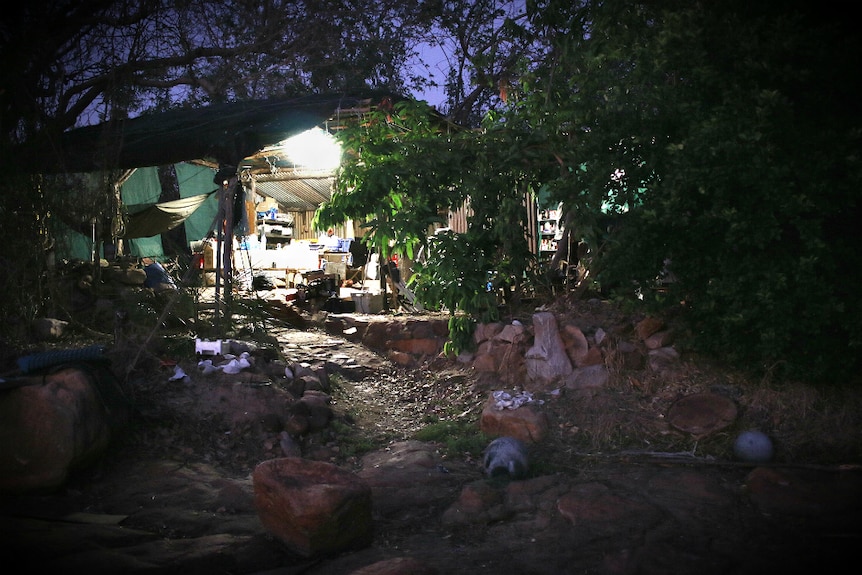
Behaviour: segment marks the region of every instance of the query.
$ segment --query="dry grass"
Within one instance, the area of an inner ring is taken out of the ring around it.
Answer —
[[[694,456],[716,460],[733,460],[733,440],[742,430],[757,429],[767,434],[773,439],[778,463],[819,465],[862,464],[862,390],[851,387],[822,389],[799,383],[778,384],[746,378],[741,374],[696,360],[684,361],[674,371],[659,373],[627,370],[618,363],[612,351],[608,356],[611,379],[606,387],[589,394],[566,397],[549,406],[557,423],[553,440],[568,443],[580,454],[659,453],[688,453]],[[705,391],[730,397],[738,407],[737,420],[729,426],[702,438],[674,429],[666,419],[668,411],[677,399]]]
[[[752,385],[747,391],[743,400],[746,406],[745,420],[749,427],[756,427],[770,434],[778,449],[787,461],[811,461],[834,464],[862,462],[862,394],[860,390],[849,387],[822,389],[796,383],[788,383],[781,386],[766,383]]]

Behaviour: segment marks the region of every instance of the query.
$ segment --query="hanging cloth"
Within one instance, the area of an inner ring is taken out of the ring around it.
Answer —
[[[125,233],[121,236],[126,239],[156,236],[180,225],[206,201],[215,191],[208,193],[156,204],[138,205],[127,206],[127,219],[125,227]]]

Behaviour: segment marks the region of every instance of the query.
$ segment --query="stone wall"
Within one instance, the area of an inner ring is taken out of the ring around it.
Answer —
[[[609,376],[608,366],[625,369],[660,368],[663,361],[673,361],[677,356],[672,347],[672,335],[661,320],[649,317],[637,323],[623,336],[613,335],[600,326],[579,326],[577,321],[548,311],[539,311],[533,314],[529,323],[516,320],[477,325],[474,334],[475,351],[463,353],[456,359],[482,375],[494,378],[499,384],[532,392],[545,392],[562,387],[574,389],[602,386]],[[445,315],[424,317],[329,315],[324,326],[328,332],[361,344],[403,367],[418,367],[440,357],[448,337],[448,319]]]

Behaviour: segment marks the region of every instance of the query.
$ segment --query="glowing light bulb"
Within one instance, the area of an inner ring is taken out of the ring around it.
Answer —
[[[280,146],[289,160],[298,166],[313,170],[333,170],[340,165],[341,157],[341,147],[332,135],[318,128],[313,128],[281,142]]]

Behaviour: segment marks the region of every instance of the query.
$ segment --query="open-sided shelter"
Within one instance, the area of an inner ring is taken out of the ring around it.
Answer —
[[[119,222],[86,231],[81,239],[84,243],[126,241],[133,255],[158,256],[161,249],[160,234],[183,224],[189,243],[207,236],[220,208],[219,195],[230,189],[231,198],[246,198],[248,233],[254,234],[257,218],[253,217],[260,202],[290,216],[291,234],[309,239],[316,235],[310,224],[315,209],[330,197],[334,174],[332,169],[315,169],[299,164],[280,147],[287,138],[315,129],[323,133],[373,106],[373,99],[333,95],[313,95],[217,104],[199,108],[183,108],[69,130],[48,146],[31,146],[22,153],[18,163],[40,173],[64,173],[85,174],[98,186],[96,174],[110,174],[117,198]],[[158,170],[170,165],[176,175],[178,195],[163,202]],[[234,223],[242,221],[242,209],[235,209],[231,215]]]

